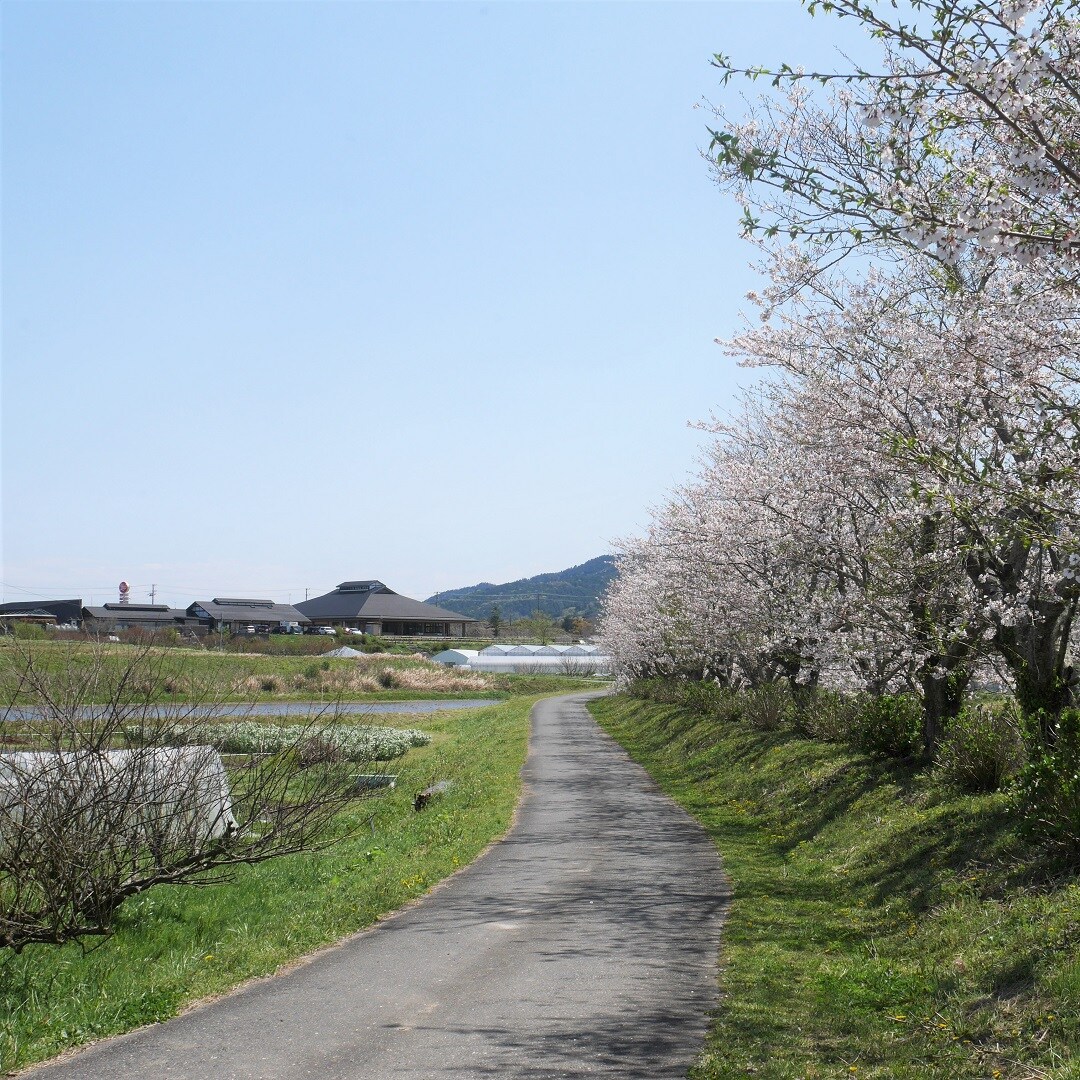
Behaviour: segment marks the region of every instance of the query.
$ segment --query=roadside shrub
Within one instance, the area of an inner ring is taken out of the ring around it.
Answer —
[[[24,641],[35,640],[45,640],[47,636],[45,628],[39,624],[31,623],[16,623],[13,628],[13,635],[18,640]]]
[[[747,692],[743,695],[743,714],[751,725],[761,730],[776,730],[793,720],[794,704],[790,690],[784,685],[777,683],[769,683]]]
[[[627,693],[630,697],[663,704],[685,704],[686,681],[660,677],[650,677],[633,679],[627,688]]]
[[[969,794],[987,793],[999,790],[1019,771],[1024,761],[1024,748],[1018,718],[1013,704],[999,705],[983,703],[966,706],[950,724],[937,750],[936,763],[942,777],[950,786]]]
[[[796,731],[805,736],[826,741],[838,742],[851,741],[856,725],[855,718],[861,705],[860,700],[852,695],[829,690],[813,689],[801,694],[791,715],[791,722]]]
[[[384,668],[377,674],[377,680],[380,686],[386,689],[393,689],[400,686],[400,680],[396,671],[392,668]]]
[[[723,713],[732,697],[731,691],[711,681],[685,682],[681,688],[681,702],[688,708],[697,713],[712,717]]]
[[[922,708],[918,698],[908,694],[870,696],[860,699],[852,714],[852,729],[848,737],[857,748],[875,757],[892,758],[903,758],[916,752],[921,744],[922,724]]]
[[[260,678],[260,691],[267,693],[276,693],[281,692],[282,688],[281,680],[272,675]]]
[[[1016,778],[1017,806],[1030,832],[1055,847],[1063,848],[1073,858],[1080,854],[1080,709],[1067,709],[1053,722],[1040,713],[1024,719],[1024,737],[1027,748],[1027,761]]]

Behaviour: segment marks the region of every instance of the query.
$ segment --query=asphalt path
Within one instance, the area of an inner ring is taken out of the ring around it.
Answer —
[[[497,1077],[503,1080],[604,1076],[632,1080],[684,1077],[704,1039],[709,1012],[716,1006],[716,959],[728,891],[714,848],[698,825],[656,788],[646,773],[597,727],[583,706],[588,694],[544,700],[535,707],[523,797],[513,829],[474,863],[412,906],[277,976],[261,979],[171,1021],[106,1041],[32,1072],[34,1080],[140,1078],[155,1080],[438,1080]]]

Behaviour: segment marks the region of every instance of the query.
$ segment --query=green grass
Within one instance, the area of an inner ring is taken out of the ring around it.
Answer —
[[[691,1076],[697,1080],[753,1076],[759,1080],[865,1077],[894,1080],[1080,1077],[1080,957],[1080,882],[1033,853],[1018,833],[1006,795],[958,796],[943,789],[933,775],[912,766],[876,763],[845,747],[752,728],[738,721],[715,722],[676,706],[615,697],[589,703],[595,716],[710,833],[721,854],[735,893],[722,939],[719,1007],[707,1045]]]
[[[33,946],[18,954],[0,954],[0,1068],[13,1069],[54,1055],[67,1047],[169,1017],[190,1001],[230,988],[363,927],[415,897],[470,860],[509,826],[520,788],[519,772],[526,753],[530,697],[482,708],[425,715],[421,726],[434,736],[431,746],[412,750],[391,768],[399,772],[398,789],[362,802],[342,825],[354,834],[322,853],[286,858],[241,870],[232,883],[204,888],[156,888],[124,905],[115,934],[84,952],[77,943],[63,947]],[[414,793],[438,780],[451,780],[451,787],[419,814],[411,809]]]

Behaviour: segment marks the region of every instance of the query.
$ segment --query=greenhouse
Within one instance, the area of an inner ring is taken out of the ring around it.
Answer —
[[[448,649],[432,656],[433,661],[452,666],[469,666],[479,655],[478,650],[462,649]]]
[[[611,672],[611,658],[601,653],[596,646],[574,645],[565,646],[551,645],[491,645],[477,652],[470,650],[447,650],[432,657],[437,662],[463,667],[473,671],[515,673],[559,673],[583,675],[605,675]]]

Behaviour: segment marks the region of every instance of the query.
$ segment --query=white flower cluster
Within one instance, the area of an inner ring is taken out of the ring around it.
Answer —
[[[917,24],[889,17],[886,5],[872,6],[857,0],[837,0],[829,7],[864,24],[884,46],[884,74],[852,73],[823,93],[814,74],[801,79],[789,69],[775,74],[776,82],[790,91],[786,96],[768,95],[732,117],[719,107],[717,129],[726,139],[714,145],[718,180],[744,197],[750,230],[776,229],[815,239],[826,247],[900,237],[953,262],[972,246],[1029,260],[1048,255],[1072,260],[1080,251],[1080,22],[1074,0],[1036,0],[988,4],[978,0],[921,0]]]
[[[704,425],[716,436],[694,480],[657,511],[647,536],[625,544],[618,579],[606,599],[602,630],[622,678],[667,674],[740,683],[782,678],[864,690],[919,689],[957,673],[961,686],[976,666],[996,656],[1018,681],[1059,679],[1080,596],[1080,313],[1069,293],[1003,259],[969,262],[967,276],[943,277],[934,259],[911,256],[889,273],[877,266],[855,282],[811,272],[806,259],[787,247],[771,263],[771,284],[756,300],[771,317],[728,342],[727,349],[744,363],[778,373],[746,398],[741,414]]]
[[[276,753],[291,749],[303,741],[316,740],[324,742],[347,760],[357,762],[389,761],[401,757],[411,748],[430,744],[431,736],[421,730],[342,725],[281,725],[242,721],[236,723],[180,725],[170,727],[166,733],[168,745],[185,745],[192,742],[211,745],[221,752],[244,754]],[[163,740],[160,728],[153,725],[146,725],[128,732],[133,741],[151,740],[157,742]]]

